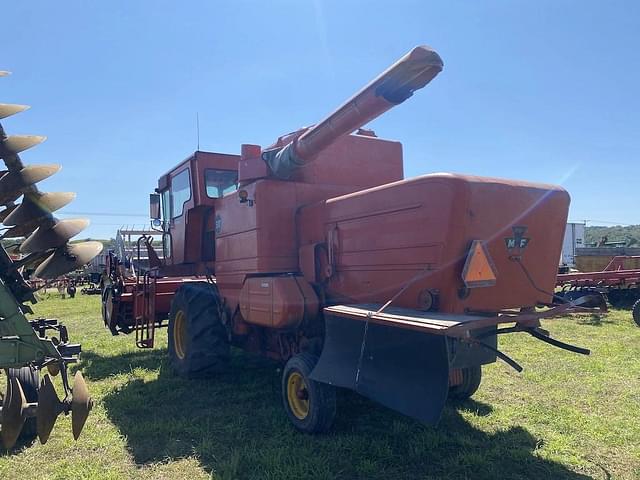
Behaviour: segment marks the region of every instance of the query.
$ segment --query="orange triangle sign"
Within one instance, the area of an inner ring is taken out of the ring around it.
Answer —
[[[467,288],[487,287],[495,285],[497,273],[495,267],[483,242],[479,240],[474,240],[472,244],[463,269],[462,278]]]

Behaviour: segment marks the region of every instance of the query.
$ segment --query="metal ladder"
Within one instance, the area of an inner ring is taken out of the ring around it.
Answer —
[[[140,269],[137,269],[136,276],[136,284],[134,296],[134,311],[143,313],[140,315],[135,315],[136,346],[143,349],[154,348],[156,320],[155,319],[155,295],[157,283],[157,269],[154,268],[145,272],[142,276],[142,283],[140,280]],[[146,242],[147,238],[145,234],[137,240],[137,261],[140,259],[141,242]]]

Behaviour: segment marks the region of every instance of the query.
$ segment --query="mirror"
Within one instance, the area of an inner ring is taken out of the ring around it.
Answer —
[[[161,213],[160,194],[151,193],[150,196],[150,217],[152,220],[161,219]]]

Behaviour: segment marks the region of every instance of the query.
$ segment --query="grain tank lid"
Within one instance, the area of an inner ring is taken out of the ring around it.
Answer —
[[[406,182],[418,182],[426,180],[435,180],[439,179],[448,180],[456,180],[471,184],[492,184],[543,190],[552,191],[567,192],[562,186],[553,184],[523,180],[519,180],[496,177],[487,177],[461,173],[441,172],[432,173],[421,175],[404,180]]]

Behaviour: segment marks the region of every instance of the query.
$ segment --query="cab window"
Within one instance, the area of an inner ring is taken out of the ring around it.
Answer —
[[[221,198],[225,195],[233,192],[237,190],[238,176],[237,171],[213,169],[205,169],[205,183],[207,196],[210,198]]]
[[[171,180],[171,218],[173,219],[183,215],[184,205],[191,197],[190,181],[189,170],[187,169],[174,176]]]

